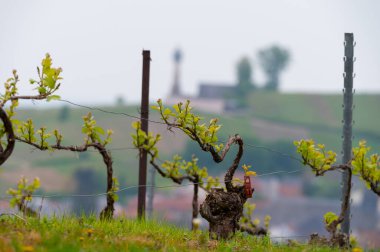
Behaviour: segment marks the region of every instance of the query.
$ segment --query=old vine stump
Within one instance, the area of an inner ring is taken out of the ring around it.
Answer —
[[[204,218],[209,222],[209,226],[210,238],[215,239],[228,239],[232,237],[239,226],[238,225],[239,220],[242,215],[243,211],[243,206],[247,199],[246,198],[242,190],[236,190],[236,192],[226,192],[222,189],[217,188],[212,190],[207,196],[205,200],[200,207],[200,215]]]
[[[328,238],[323,236],[319,236],[319,234],[315,233],[311,234],[309,241],[309,244],[313,245],[326,246],[344,248],[349,248],[349,243],[350,245],[349,239],[347,235],[341,232],[339,232],[331,236],[330,238]]]

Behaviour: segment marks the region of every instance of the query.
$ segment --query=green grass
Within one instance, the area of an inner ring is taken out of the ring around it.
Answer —
[[[270,92],[260,92],[258,93],[253,93],[250,98],[251,114],[263,118],[278,121],[301,124],[307,124],[314,123],[318,113],[308,101],[307,95],[291,94],[281,94]],[[324,122],[320,122],[321,126],[326,124]]]
[[[341,128],[342,124],[343,112],[342,106],[343,100],[343,96],[339,94],[333,95],[311,94],[285,94],[269,92],[254,92],[250,98],[250,105],[251,115],[271,120],[293,124],[311,126],[318,126],[334,128]],[[355,108],[353,113],[355,122],[354,129],[361,132],[374,133],[379,135],[380,117],[376,116],[376,111],[380,106],[380,95],[376,95],[354,94],[354,100]]]
[[[343,95],[339,94],[286,94],[270,92],[253,92],[250,97],[250,105],[249,112],[251,116],[268,120],[274,123],[281,123],[288,126],[298,126],[306,128],[310,133],[310,137],[324,144],[328,147],[339,153],[342,147],[342,139],[341,141],[342,129],[343,110],[342,106],[343,100]],[[361,139],[366,139],[374,152],[380,152],[380,117],[375,113],[380,106],[380,94],[354,94],[354,101],[353,120],[355,121],[353,127],[354,145]],[[243,132],[248,134],[251,132]]]
[[[294,244],[291,246],[271,242],[269,237],[259,238],[237,233],[233,239],[226,241],[221,241],[209,240],[207,232],[200,231],[194,232],[164,223],[151,221],[143,222],[139,222],[135,220],[121,219],[116,219],[108,222],[100,221],[93,217],[82,218],[70,217],[33,219],[29,218],[25,222],[17,218],[12,218],[4,216],[0,220],[0,251],[63,251],[67,252],[72,251],[340,251],[337,249],[333,249],[326,247],[318,247],[305,244]]]

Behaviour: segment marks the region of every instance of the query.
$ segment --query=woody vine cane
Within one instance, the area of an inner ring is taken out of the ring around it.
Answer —
[[[15,138],[12,124],[6,113],[2,107],[0,107],[0,119],[2,120],[4,127],[5,134],[7,135],[7,145],[5,150],[0,141],[0,164],[1,165],[6,162],[6,161],[11,155],[13,151],[15,143]]]

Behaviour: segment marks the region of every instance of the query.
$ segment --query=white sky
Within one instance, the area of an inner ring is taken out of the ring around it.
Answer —
[[[63,0],[59,1],[15,0],[0,0],[0,81],[4,82],[14,68],[18,70],[24,87],[20,90],[26,92],[29,87],[27,80],[36,76],[35,69],[46,52],[51,54],[55,64],[62,67],[64,80],[59,94],[64,98],[75,102],[88,103],[114,103],[116,96],[123,96],[129,103],[140,100],[141,82],[142,49],[150,49],[152,54],[151,71],[151,99],[165,98],[170,90],[173,72],[172,57],[174,48],[179,47],[185,52],[182,67],[182,87],[187,93],[195,94],[200,81],[221,82],[235,82],[235,64],[241,56],[247,55],[253,60],[255,79],[260,82],[264,81],[255,60],[256,50],[276,43],[288,48],[292,54],[292,61],[288,69],[283,75],[281,89],[286,92],[341,92],[343,81],[343,32],[353,32],[357,41],[355,71],[357,75],[354,84],[357,92],[380,92],[380,0],[249,0],[245,1],[211,0],[193,0],[189,1],[169,0],[151,1],[101,0]]]

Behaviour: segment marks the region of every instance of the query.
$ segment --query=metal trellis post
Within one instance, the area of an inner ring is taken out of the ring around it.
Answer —
[[[345,33],[344,52],[344,71],[343,75],[344,79],[344,90],[343,88],[344,95],[343,102],[344,100],[343,111],[343,154],[342,163],[347,164],[351,160],[352,156],[352,137],[353,99],[353,73],[354,51],[354,37],[353,33]],[[350,204],[344,216],[344,220],[342,224],[342,230],[346,235],[350,236]],[[342,200],[343,200],[348,191],[348,187],[352,185],[347,185],[349,173],[345,170],[342,175]]]

